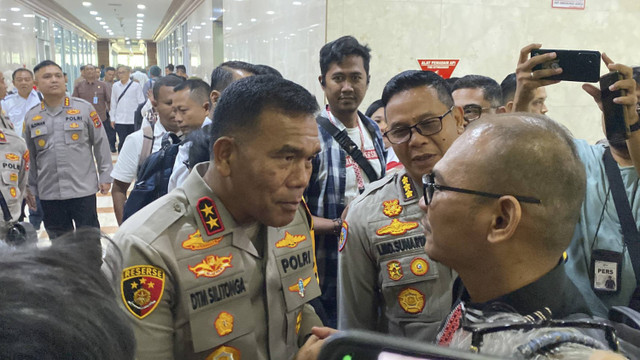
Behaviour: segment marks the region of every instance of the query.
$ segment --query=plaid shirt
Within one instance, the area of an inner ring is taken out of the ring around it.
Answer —
[[[344,203],[346,178],[346,153],[336,140],[318,123],[319,137],[322,148],[321,152],[312,160],[313,168],[309,184],[305,192],[305,198],[311,214],[328,219],[334,219],[340,217],[345,207]],[[320,311],[316,306],[316,311],[323,321],[324,325],[336,328],[337,314],[337,246],[338,240],[336,235],[321,235],[316,237],[316,258],[322,291],[321,303],[324,309]],[[358,111],[359,118],[365,126],[371,137],[380,163],[382,173],[380,178],[385,175],[386,157],[382,135],[376,123]],[[329,115],[325,109],[320,116],[329,118]],[[326,173],[326,178],[319,178],[320,173]]]

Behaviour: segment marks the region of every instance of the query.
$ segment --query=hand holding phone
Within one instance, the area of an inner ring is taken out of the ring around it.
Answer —
[[[586,82],[598,82],[600,70],[600,59],[601,55],[599,51],[581,50],[563,50],[541,49],[533,49],[531,52],[531,58],[539,55],[553,52],[556,54],[556,58],[552,60],[539,64],[533,67],[532,71],[547,69],[554,69],[561,68],[563,73],[543,78],[546,80],[556,80]]]
[[[624,106],[620,104],[616,104],[613,100],[614,98],[625,96],[627,91],[621,90],[610,91],[610,86],[624,78],[622,74],[616,71],[604,75],[600,79],[600,88],[602,109],[604,116],[606,138],[611,142],[618,142],[623,141],[628,138],[629,132],[629,127],[625,118]]]

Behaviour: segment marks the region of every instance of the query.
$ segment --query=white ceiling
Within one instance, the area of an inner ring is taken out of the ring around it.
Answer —
[[[160,25],[172,1],[168,0],[86,0],[92,5],[88,6],[83,6],[83,0],[54,0],[62,7],[63,7],[97,34],[99,38],[106,38],[121,39],[127,37],[134,39],[138,38],[137,34],[137,25],[142,25],[142,29],[140,32],[140,39],[152,39],[154,34]],[[109,34],[100,23],[101,21],[113,31],[113,35]],[[146,9],[139,9],[137,5],[144,5]],[[89,11],[96,11],[98,15],[91,15]],[[137,17],[137,14],[143,14],[145,17]],[[136,22],[141,18],[144,22]],[[103,18],[97,21],[96,17]]]

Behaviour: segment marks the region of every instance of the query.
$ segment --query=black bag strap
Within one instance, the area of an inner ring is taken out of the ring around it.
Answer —
[[[331,122],[328,118],[321,116],[317,117],[318,122],[338,143],[342,148],[358,165],[365,173],[370,182],[376,181],[380,178],[373,168],[372,166],[362,153],[356,144],[352,141],[347,132],[346,129],[341,131],[334,125]]]
[[[626,193],[619,168],[617,163],[614,159],[612,155],[609,147],[607,147],[603,156],[603,160],[612,195],[618,216],[620,220],[624,240],[629,253],[632,265],[636,278],[636,282],[640,285],[640,235],[637,228]]]
[[[0,192],[0,208],[2,209],[4,221],[8,222],[12,222],[12,217],[7,203],[1,191]]]
[[[120,102],[121,99],[124,95],[130,86],[132,85],[133,81],[134,80],[130,80],[129,84],[125,87],[124,91],[122,92],[118,98],[118,102]]]

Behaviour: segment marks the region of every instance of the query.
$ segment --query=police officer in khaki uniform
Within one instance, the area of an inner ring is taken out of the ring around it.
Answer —
[[[116,279],[124,310],[132,317],[140,359],[292,359],[310,334],[312,325],[322,325],[308,301],[320,295],[315,264],[314,241],[310,215],[302,202],[302,195],[310,177],[312,157],[320,150],[314,116],[318,106],[313,96],[301,87],[289,81],[269,76],[244,78],[232,84],[221,96],[213,119],[211,161],[197,165],[182,186],[144,208],[125,222],[115,236],[115,245],[108,248],[105,264],[115,264],[122,253],[123,261],[121,273],[111,274]],[[306,350],[312,341],[321,345],[316,337],[304,344]]]
[[[451,269],[430,259],[424,251],[425,239],[424,230],[420,222],[422,215],[417,203],[422,195],[421,180],[422,174],[430,172],[435,164],[464,129],[462,109],[454,107],[450,92],[443,79],[434,73],[419,71],[406,71],[397,75],[386,84],[382,98],[389,127],[386,135],[405,170],[371,184],[366,191],[352,202],[342,228],[339,246],[339,281],[338,285],[339,329],[367,329],[420,340],[434,340],[440,323],[448,315],[452,302],[452,286],[455,276]]]
[[[44,98],[42,102],[28,111],[25,117],[24,136],[32,158],[32,169],[29,179],[29,192],[27,198],[30,208],[36,208],[35,195],[40,196],[45,226],[51,239],[56,237],[77,227],[99,227],[96,204],[96,191],[107,194],[111,185],[110,173],[112,168],[112,162],[107,139],[97,112],[89,103],[81,99],[65,96],[64,78],[61,68],[54,62],[47,60],[34,67],[35,81]],[[97,161],[97,174],[94,156]]]

